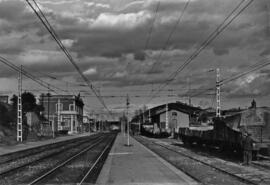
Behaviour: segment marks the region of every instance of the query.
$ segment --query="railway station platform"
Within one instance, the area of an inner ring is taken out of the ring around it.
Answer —
[[[7,154],[24,150],[41,146],[54,143],[60,142],[62,141],[74,139],[80,137],[88,136],[93,134],[95,133],[84,133],[82,134],[78,134],[63,136],[58,137],[50,139],[38,141],[31,142],[27,142],[17,143],[19,144],[9,146],[5,145],[0,145],[0,157],[1,155],[5,155]]]
[[[148,149],[131,137],[130,138],[130,142],[131,146],[126,146],[127,142],[127,137],[122,134],[118,134],[118,135],[106,161],[97,180],[96,184],[101,185],[160,185],[193,185],[197,184],[194,180],[164,160]]]

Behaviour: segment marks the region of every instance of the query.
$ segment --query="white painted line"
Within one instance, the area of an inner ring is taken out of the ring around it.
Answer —
[[[119,153],[109,153],[109,155],[125,155],[132,154],[134,153],[128,152],[121,152]]]
[[[177,175],[181,178],[185,180],[188,183],[186,184],[192,185],[196,185],[200,184],[186,174],[175,167],[165,160],[149,149],[135,139],[133,139],[134,141],[135,142],[140,145],[146,150],[154,156],[163,164],[171,170]]]

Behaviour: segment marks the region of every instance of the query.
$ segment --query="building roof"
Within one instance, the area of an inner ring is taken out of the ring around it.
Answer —
[[[165,112],[166,112],[166,107],[168,104],[168,111],[174,110],[188,114],[193,114],[202,110],[201,108],[192,106],[178,101],[178,102],[171,103],[165,104],[160,105],[147,110],[143,113],[145,116],[149,116],[149,110],[150,112],[151,117],[159,115]],[[134,117],[133,121],[135,121],[140,115],[135,117]]]
[[[75,99],[77,105],[83,107],[84,105],[84,103],[81,97],[80,98],[80,94],[76,95],[53,95],[49,94],[49,98],[52,99],[62,99],[71,100]],[[48,96],[48,94],[42,94],[41,93],[40,98],[42,98],[46,99]]]
[[[152,116],[158,115],[163,113],[166,112],[166,105],[168,105],[168,111],[173,110],[174,110],[188,114],[192,114],[198,111],[199,111],[203,110],[201,108],[192,106],[178,101],[179,102],[164,104],[161,105],[150,109],[151,115]],[[147,113],[148,114],[149,114],[148,111],[150,110],[146,111]]]

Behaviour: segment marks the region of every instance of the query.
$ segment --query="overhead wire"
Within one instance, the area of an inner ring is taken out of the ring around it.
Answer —
[[[249,0],[241,9],[241,5],[247,0],[242,0],[230,13],[222,22],[207,38],[195,52],[181,65],[177,68],[177,70],[172,73],[171,74],[165,81],[165,83],[164,85],[160,85],[150,99],[148,103],[152,101],[152,98],[153,100],[158,93],[159,95],[160,90],[164,88],[172,82],[180,72],[196,58],[209,44],[227,28],[251,3],[255,0]],[[240,8],[240,10],[238,12],[236,11]],[[235,15],[232,14],[236,13]]]
[[[46,74],[48,73],[38,71],[34,71],[34,72],[39,74],[43,76],[43,77],[47,77],[47,78],[61,82],[63,82],[70,85],[77,86],[83,86],[88,87],[84,84],[76,83],[74,81],[74,83],[61,79],[60,79],[57,77],[51,74]],[[31,69],[24,66],[25,69],[30,70],[31,70]]]
[[[144,51],[146,51],[148,48],[153,32],[154,28],[154,26],[158,13],[160,6],[160,1],[158,1],[157,5],[154,11],[154,16],[150,26],[148,32],[145,43],[144,47]],[[129,67],[131,61],[128,61],[127,65],[125,66]]]
[[[188,6],[190,2],[190,0],[187,0],[183,9],[180,13],[180,14],[176,22],[172,28],[164,44],[164,45],[159,53],[159,54],[157,58],[153,64],[152,63],[152,67],[149,71],[150,73],[153,72],[153,71],[155,67],[159,63],[161,58],[164,51],[167,47],[168,46],[175,31],[177,27],[181,21]]]
[[[17,66],[11,62],[7,59],[1,56],[0,57],[0,62],[8,66],[14,70],[18,72],[21,72],[23,75],[39,84],[40,86],[44,87],[49,90],[52,91],[57,94],[56,90],[54,90],[57,89],[57,90],[62,91],[66,91],[62,89],[61,89],[46,82],[36,77],[22,68]],[[53,89],[52,88],[52,87],[55,88],[55,89]]]
[[[257,62],[257,63],[250,66],[248,67],[252,69],[250,69],[239,74],[234,75],[230,77],[222,79],[220,82],[220,86],[222,86],[233,81],[238,79],[246,75],[256,71],[269,65],[270,65],[270,59],[266,60],[264,59],[261,61]],[[209,91],[212,91],[216,89],[212,87],[211,88],[205,89],[204,89],[201,91],[195,94],[191,95],[191,97],[194,97],[199,96]]]
[[[100,95],[96,89],[93,85],[83,73],[78,66],[69,52],[63,44],[53,27],[52,27],[50,23],[43,12],[38,5],[35,0],[31,0],[33,1],[36,8],[32,5],[29,0],[26,0],[26,1],[30,7],[34,12],[42,23],[53,38],[56,42],[60,48],[64,53],[70,62],[76,70],[87,85],[90,89],[92,91],[103,106],[108,112],[111,116],[111,112],[108,108],[104,101],[100,96]]]
[[[160,1],[159,1],[155,10],[154,18],[150,27],[149,32],[148,30],[148,35],[146,40],[144,49],[145,51],[148,47],[149,43],[151,39],[152,34],[153,32],[154,24],[156,20],[160,5]]]

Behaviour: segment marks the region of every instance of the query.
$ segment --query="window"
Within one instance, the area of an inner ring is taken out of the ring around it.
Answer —
[[[172,116],[177,116],[177,112],[172,112]]]
[[[75,105],[71,104],[70,103],[69,108],[70,111],[74,111],[74,106]]]
[[[63,109],[63,104],[61,103],[56,103],[56,111],[62,111]]]

